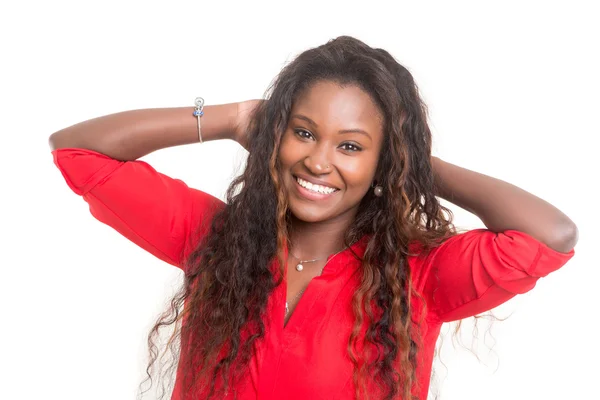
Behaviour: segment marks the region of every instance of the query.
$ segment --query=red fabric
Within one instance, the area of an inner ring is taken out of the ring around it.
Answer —
[[[353,322],[351,299],[360,279],[359,262],[347,250],[331,258],[320,276],[314,279],[307,288],[287,325],[283,327],[286,287],[285,282],[276,289],[269,300],[266,337],[257,345],[245,379],[235,389],[240,400],[257,399],[353,399],[352,365],[346,349]],[[418,380],[422,389],[420,398],[427,398],[434,348],[442,323],[472,316],[490,310],[518,294],[531,290],[538,279],[559,268],[573,256],[575,251],[560,253],[524,233],[512,230],[498,233],[479,228],[453,237],[434,250],[409,258],[414,287],[422,296],[427,306],[427,314],[421,329],[423,347],[419,356]],[[87,202],[94,217],[113,228],[139,246],[164,261],[183,269],[186,257],[201,237],[207,232],[212,216],[225,206],[221,201],[182,182],[159,173],[143,161],[121,162],[96,152],[80,149],[60,149],[52,152],[56,164],[70,188]],[[184,394],[177,380],[172,400],[199,399],[198,395]],[[351,247],[360,255],[364,252],[364,239]],[[423,304],[415,297],[414,309],[419,309]],[[370,387],[371,396],[376,395],[378,389]],[[419,250],[415,243],[411,250]]]

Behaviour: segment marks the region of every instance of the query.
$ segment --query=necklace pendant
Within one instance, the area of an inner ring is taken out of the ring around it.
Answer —
[[[303,270],[303,265],[300,263],[296,265],[296,269],[299,273],[300,272]]]

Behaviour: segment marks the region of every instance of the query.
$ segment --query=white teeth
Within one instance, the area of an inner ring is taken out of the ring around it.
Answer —
[[[336,189],[320,185],[313,184],[307,181],[303,180],[299,178],[296,178],[299,184],[303,187],[311,191],[323,194],[328,194],[332,193],[336,191]]]

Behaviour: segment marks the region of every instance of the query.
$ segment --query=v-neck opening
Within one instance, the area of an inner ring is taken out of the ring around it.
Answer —
[[[311,279],[301,295],[288,320],[285,323],[285,313],[283,320],[283,331],[285,336],[295,334],[291,330],[299,331],[302,327],[314,304],[322,297],[323,293],[319,292],[313,294],[315,286],[319,284],[329,265],[337,257],[341,257],[342,255],[348,248],[347,248],[339,252],[328,256],[326,264],[323,267],[321,274],[316,276]],[[287,291],[288,287],[287,274],[287,265],[286,267],[285,286],[285,290],[284,311],[285,309],[285,302],[287,302]]]
[[[315,289],[315,284],[318,284],[323,278],[328,276],[332,273],[336,274],[343,263],[335,258],[341,258],[345,256],[347,252],[350,252],[349,257],[360,247],[364,244],[364,238],[355,242],[337,253],[329,255],[321,273],[321,274],[311,279],[286,323],[285,304],[287,302],[288,280],[287,260],[289,256],[289,249],[285,244],[283,253],[286,264],[284,270],[284,276],[282,292],[282,311],[283,317],[280,324],[285,342],[301,331],[311,310],[315,304],[323,295],[323,293],[312,293]]]
[[[296,312],[302,304],[307,302],[306,295],[311,292],[310,288],[315,286],[314,281],[322,277],[322,275],[318,275],[311,279],[304,290],[301,295],[293,310],[292,310],[287,322],[285,322],[285,314],[284,317],[284,325],[283,327],[284,333],[292,320],[297,313]],[[286,303],[287,301],[287,277],[286,280],[286,286],[285,290],[286,296]]]

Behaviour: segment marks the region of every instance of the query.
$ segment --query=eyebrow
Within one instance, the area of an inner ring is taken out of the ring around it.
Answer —
[[[341,134],[356,133],[362,134],[366,136],[371,140],[373,140],[372,139],[368,132],[364,130],[356,128],[352,128],[354,129],[344,129],[337,132]],[[290,117],[300,119],[310,124],[316,128],[318,128],[318,126],[313,120],[306,116],[299,114],[295,114]]]

